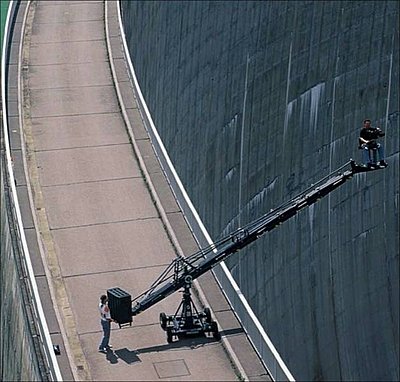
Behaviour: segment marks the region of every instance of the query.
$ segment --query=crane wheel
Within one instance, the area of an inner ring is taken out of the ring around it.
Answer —
[[[166,330],[167,326],[167,317],[165,313],[163,312],[161,313],[160,314],[159,319],[161,327],[164,330]]]
[[[168,343],[172,343],[173,341],[173,336],[172,331],[169,327],[169,329],[167,329],[167,341]]]
[[[219,340],[220,340],[221,336],[218,330],[218,326],[216,322],[214,321],[212,321],[211,324],[211,330],[213,334],[214,339]]]
[[[204,313],[206,318],[206,322],[210,324],[211,322],[211,312],[209,308],[207,306],[204,310]]]

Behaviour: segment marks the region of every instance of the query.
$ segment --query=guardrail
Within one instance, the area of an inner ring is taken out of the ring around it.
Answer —
[[[4,252],[0,255],[5,258],[14,257],[15,267],[19,277],[18,286],[21,291],[22,301],[13,301],[19,305],[14,309],[22,311],[25,316],[25,322],[22,328],[14,328],[13,341],[22,340],[21,349],[26,352],[24,356],[28,363],[23,365],[24,370],[16,370],[19,377],[35,380],[56,380],[61,381],[62,377],[54,351],[52,342],[41,302],[25,235],[15,181],[8,130],[6,87],[9,85],[7,75],[7,62],[10,52],[12,35],[14,31],[15,20],[20,9],[21,2],[11,1],[8,10],[4,33],[1,67],[1,95],[3,112],[2,125],[2,147],[1,160],[4,165],[2,172],[2,201],[5,205],[1,206],[6,212],[1,214],[3,223],[5,223],[6,231],[3,227],[2,232],[9,233],[9,237],[5,239]],[[25,3],[24,24],[30,2]],[[4,369],[1,376],[7,375]],[[20,52],[23,40],[21,36]],[[10,327],[17,324],[11,322]],[[14,297],[19,293],[14,292]],[[1,341],[6,341],[4,336]],[[17,330],[23,330],[22,334]],[[16,356],[10,353],[10,357]],[[6,363],[1,367],[7,367]]]
[[[119,22],[125,54],[137,96],[140,111],[146,128],[159,161],[179,205],[200,247],[206,247],[212,244],[212,240],[201,220],[186,191],[172,163],[155,126],[137,80],[128,49],[121,18],[121,13],[120,4],[118,1],[118,14]],[[221,264],[215,267],[213,271],[220,286],[244,328],[253,345],[272,377],[276,380],[283,380],[294,381],[294,378],[288,369],[252,310],[237,284],[234,280],[225,263],[221,261]]]

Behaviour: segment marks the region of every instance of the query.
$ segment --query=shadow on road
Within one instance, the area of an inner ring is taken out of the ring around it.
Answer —
[[[114,351],[110,350],[107,351],[106,358],[111,364],[115,364],[119,362],[119,360],[121,360],[128,364],[133,364],[139,362],[141,362],[140,358],[137,355],[137,351],[126,349],[128,348],[121,348],[123,349],[118,349]]]
[[[176,348],[180,348],[187,347],[192,349],[204,346],[205,344],[216,342],[214,338],[210,337],[189,337],[181,338],[171,343],[167,343],[160,345],[149,347],[136,349],[138,353],[145,353],[158,352],[166,350],[170,350]]]
[[[217,341],[212,337],[187,337],[185,338],[181,338],[171,343],[165,343],[165,344],[131,350],[125,348],[119,349],[113,350],[115,351],[110,350],[107,352],[106,359],[112,364],[116,364],[121,360],[128,364],[133,364],[141,361],[138,355],[147,353],[160,352],[167,350],[184,348],[185,347],[192,349],[202,347],[210,343],[214,343]],[[223,331],[220,333],[226,336],[238,334],[244,331],[241,328],[239,329],[234,329]]]

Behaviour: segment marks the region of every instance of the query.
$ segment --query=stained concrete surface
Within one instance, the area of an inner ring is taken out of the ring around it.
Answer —
[[[254,311],[295,378],[309,380],[399,380],[399,207],[399,1],[344,1],[336,2],[276,1],[122,2],[122,18],[136,76],[156,127],[181,180],[211,237],[215,240],[278,206],[339,167],[350,158],[361,159],[357,138],[364,118],[369,118],[386,132],[383,142],[389,167],[381,172],[359,175],[323,200],[270,233],[247,249],[228,260],[229,268]]]

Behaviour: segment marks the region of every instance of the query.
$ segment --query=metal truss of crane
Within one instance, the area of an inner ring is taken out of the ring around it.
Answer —
[[[248,224],[209,246],[187,257],[177,256],[145,292],[131,300],[129,294],[119,288],[108,289],[109,302],[111,313],[114,319],[121,325],[132,323],[132,317],[139,314],[183,287],[183,298],[175,314],[168,316],[164,313],[160,313],[160,322],[162,329],[166,331],[168,342],[172,342],[174,336],[202,333],[212,333],[215,338],[220,338],[216,322],[211,319],[210,309],[206,307],[202,313],[198,311],[191,298],[190,291],[192,282],[234,253],[245,247],[256,240],[266,232],[270,231],[292,217],[302,209],[313,204],[339,187],[358,173],[373,171],[383,168],[383,166],[369,167],[357,164],[354,160],[350,160],[342,166],[293,198]],[[125,298],[126,304],[121,304],[121,297]],[[343,171],[347,166],[348,170]]]

